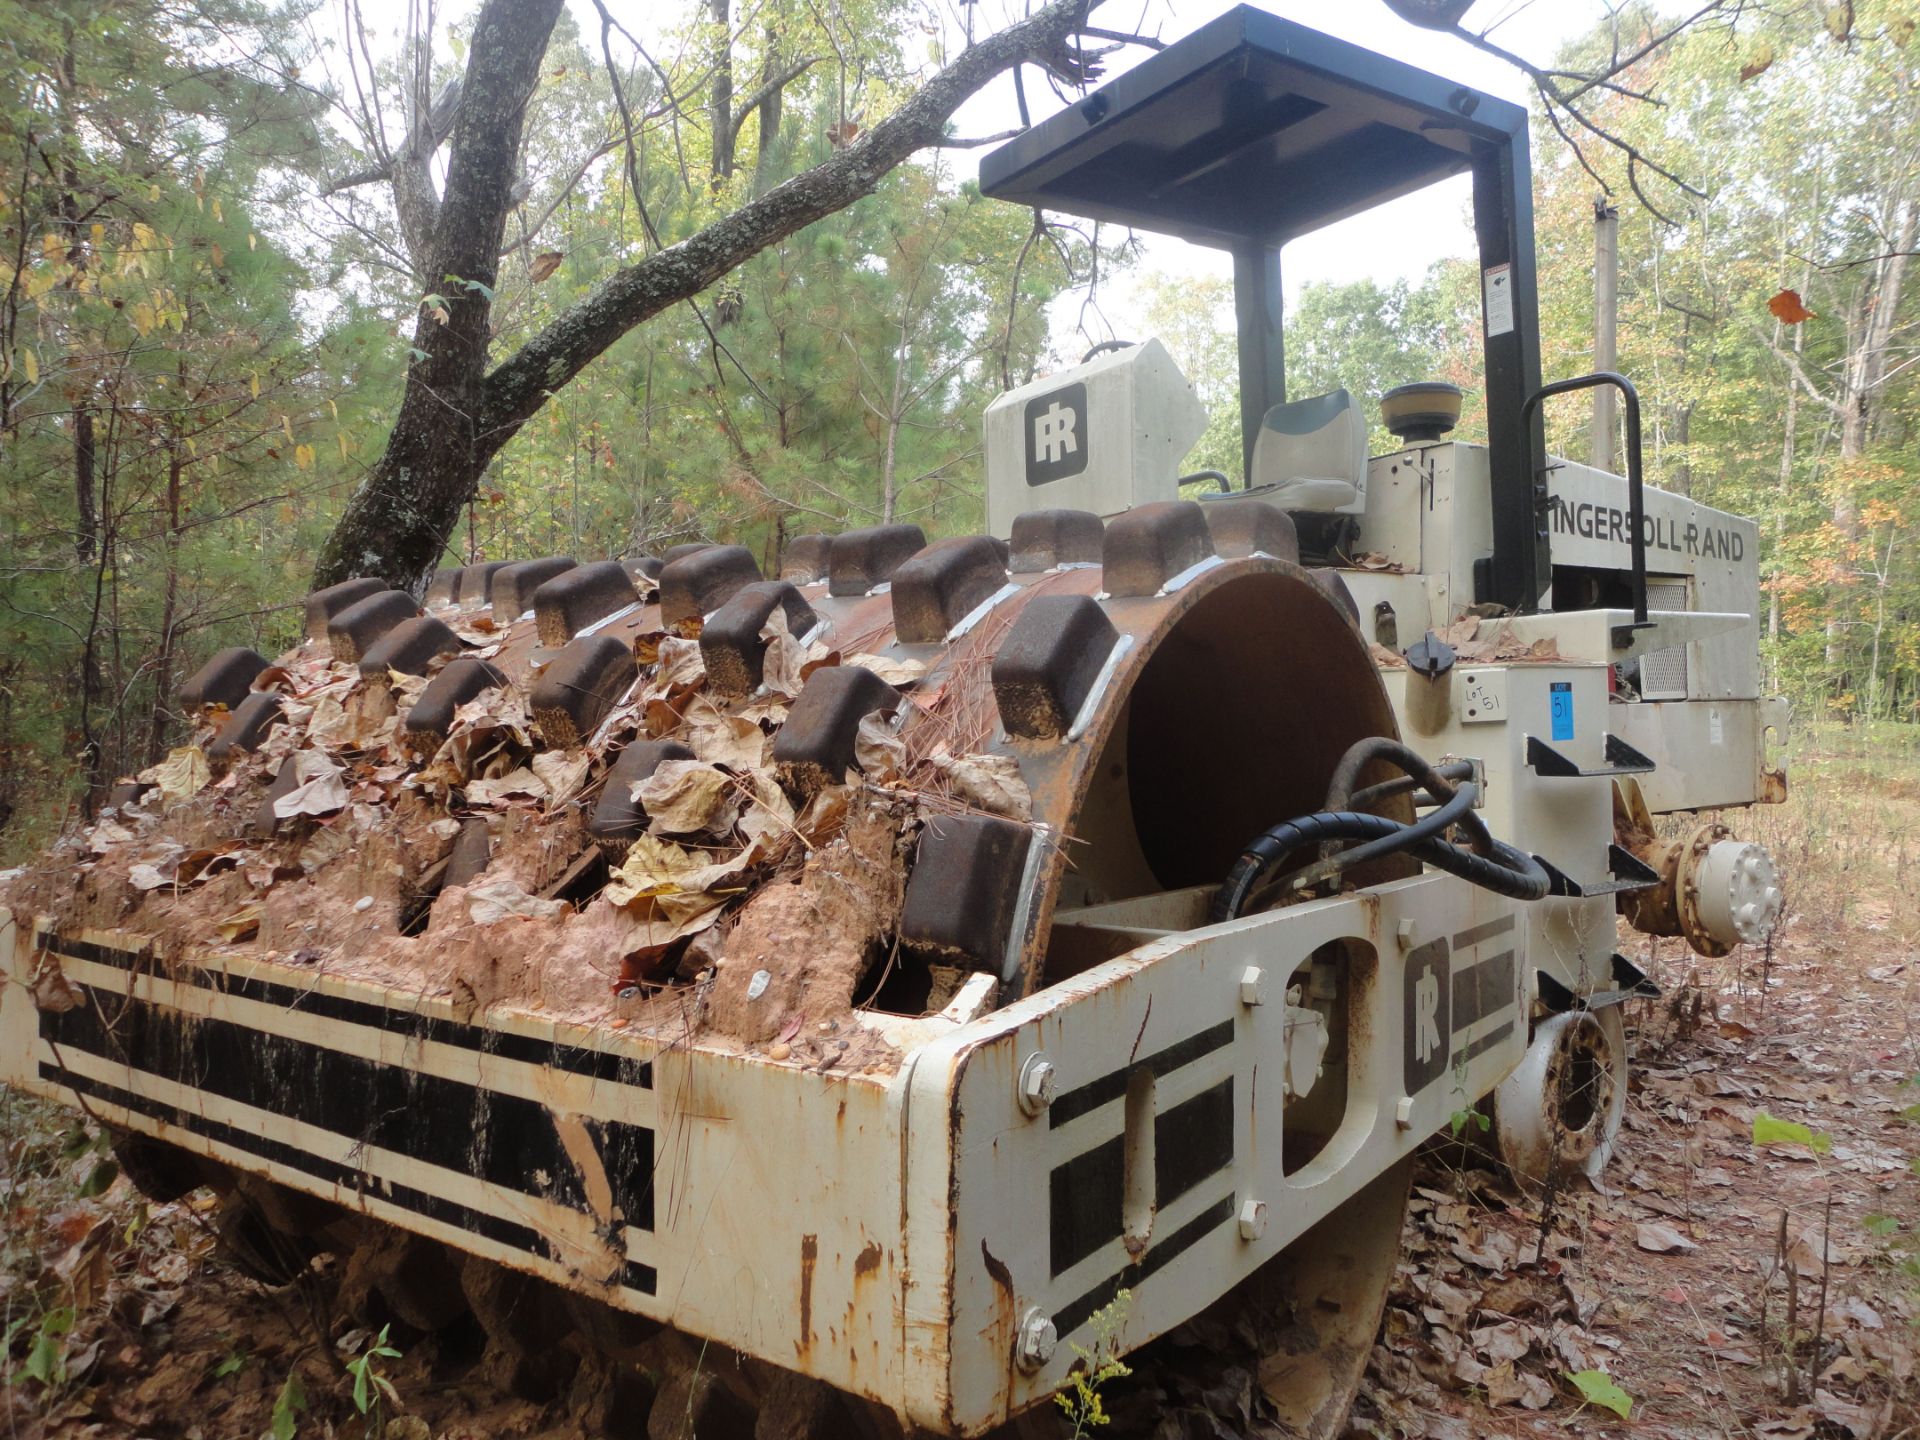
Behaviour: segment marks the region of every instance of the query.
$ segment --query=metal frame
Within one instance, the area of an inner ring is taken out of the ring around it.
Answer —
[[[1538,609],[1552,578],[1547,513],[1536,505],[1535,478],[1546,463],[1542,428],[1524,406],[1541,382],[1527,122],[1525,109],[1248,6],[1241,5],[982,158],[981,187],[988,196],[1173,235],[1230,252],[1234,257],[1243,447],[1247,462],[1266,409],[1286,399],[1279,254],[1285,242],[1466,170],[1470,172],[1482,279],[1497,275],[1512,324],[1483,340],[1494,514],[1493,554],[1475,596],[1523,613]]]

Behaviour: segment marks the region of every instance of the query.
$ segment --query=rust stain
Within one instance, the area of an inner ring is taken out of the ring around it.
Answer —
[[[812,1321],[812,1289],[819,1251],[817,1234],[804,1234],[801,1244],[800,1338],[796,1346],[796,1352],[803,1360],[810,1350],[814,1340]]]
[[[1149,994],[1141,1022],[1128,1058],[1128,1063],[1132,1064],[1136,1059],[1150,1018],[1153,1002],[1153,996]]]
[[[882,1257],[881,1246],[875,1241],[869,1241],[856,1258],[853,1268],[853,1275],[856,1283],[878,1271]]]

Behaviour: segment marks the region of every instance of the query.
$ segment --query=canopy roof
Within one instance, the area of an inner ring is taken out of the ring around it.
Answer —
[[[1527,114],[1520,107],[1243,4],[984,157],[980,185],[988,196],[1173,235],[1222,249],[1274,245],[1469,169],[1473,151],[1524,134]]]

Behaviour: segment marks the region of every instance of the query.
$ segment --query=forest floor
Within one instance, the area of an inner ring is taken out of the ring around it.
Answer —
[[[1442,1151],[1422,1160],[1395,1295],[1354,1419],[1354,1433],[1459,1440],[1486,1435],[1850,1437],[1874,1440],[1920,1434],[1920,915],[1920,735],[1822,731],[1798,743],[1790,802],[1734,822],[1772,848],[1789,880],[1789,916],[1769,954],[1748,949],[1714,962],[1622,930],[1622,943],[1666,993],[1630,1009],[1637,1064],[1622,1140],[1604,1180],[1530,1204],[1485,1169]],[[52,1107],[0,1089],[0,1304],[8,1366],[0,1376],[0,1440],[61,1436],[211,1440],[366,1434],[352,1395],[380,1395],[374,1375],[391,1376],[386,1435],[396,1440],[454,1440],[575,1433],[640,1436],[645,1403],[586,1373],[531,1400],[526,1380],[445,1344],[374,1356],[375,1337],[329,1310],[324,1285],[266,1290],[216,1256],[208,1195],[150,1208],[110,1169],[99,1141]],[[1176,1435],[1224,1434],[1168,1414]]]

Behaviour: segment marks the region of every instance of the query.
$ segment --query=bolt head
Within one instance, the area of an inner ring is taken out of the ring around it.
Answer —
[[[1396,1126],[1404,1130],[1412,1128],[1414,1102],[1411,1096],[1402,1096],[1397,1100],[1395,1115]]]
[[[1035,1306],[1028,1310],[1022,1320],[1017,1341],[1017,1361],[1024,1370],[1035,1371],[1047,1364],[1056,1350],[1058,1339],[1056,1328],[1051,1318]]]
[[[1043,1054],[1036,1053],[1028,1057],[1021,1069],[1018,1085],[1018,1098],[1022,1109],[1029,1115],[1040,1115],[1051,1105],[1057,1090],[1057,1070]]]
[[[1262,1201],[1250,1198],[1243,1203],[1239,1213],[1238,1224],[1241,1239],[1254,1242],[1264,1235],[1267,1225],[1267,1205]]]
[[[1396,929],[1396,936],[1397,942],[1402,949],[1412,949],[1416,943],[1418,932],[1416,924],[1412,918],[1402,917],[1398,922]]]
[[[1242,973],[1239,986],[1241,1003],[1247,1007],[1262,1004],[1263,968],[1258,966],[1247,966]]]

